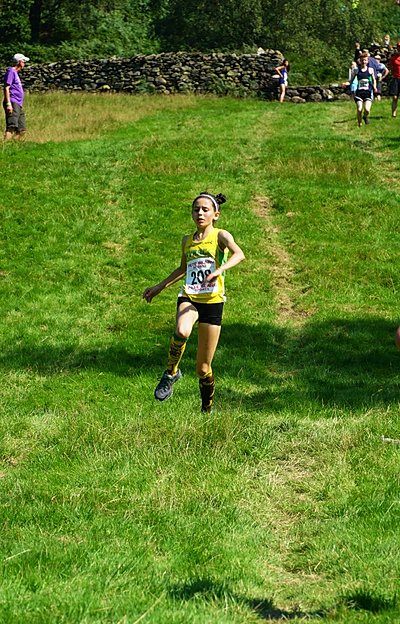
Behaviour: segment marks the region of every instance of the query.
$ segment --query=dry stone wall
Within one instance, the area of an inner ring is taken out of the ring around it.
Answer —
[[[278,81],[274,76],[274,68],[281,63],[283,56],[278,50],[267,50],[260,54],[244,54],[240,55],[216,53],[209,54],[191,53],[166,53],[154,55],[140,55],[130,58],[115,58],[85,61],[67,61],[36,65],[29,65],[23,70],[22,78],[25,89],[31,92],[42,92],[53,90],[99,92],[176,94],[181,93],[232,95],[240,97],[256,96],[271,100],[277,100],[279,88]],[[324,101],[349,97],[340,85],[332,85],[328,87],[288,87],[286,98],[296,103],[312,101]]]
[[[276,90],[276,81],[272,77],[274,68],[281,62],[282,56],[279,52],[271,50],[261,56],[253,55],[182,53],[168,53],[153,55],[139,55],[128,59],[114,58],[105,60],[69,61],[26,67],[23,76],[24,86],[31,91],[44,91],[54,89],[60,89],[68,91],[107,91],[127,93],[141,93],[145,92],[166,94],[177,93],[214,93],[221,94],[230,93],[245,96],[254,93],[273,96]]]

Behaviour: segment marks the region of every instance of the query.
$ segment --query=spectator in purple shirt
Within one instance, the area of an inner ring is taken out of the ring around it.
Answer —
[[[19,139],[23,138],[26,130],[25,121],[25,114],[23,110],[24,92],[19,73],[24,67],[29,58],[21,54],[15,54],[12,59],[12,66],[8,67],[4,76],[3,83],[3,91],[4,95],[3,106],[6,118],[6,128],[4,138],[8,140],[14,137]]]

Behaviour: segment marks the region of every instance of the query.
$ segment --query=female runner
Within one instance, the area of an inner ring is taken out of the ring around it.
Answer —
[[[369,53],[362,53],[360,57],[360,66],[354,69],[351,84],[353,84],[357,78],[357,88],[354,92],[354,98],[357,109],[357,117],[358,127],[362,126],[362,119],[364,119],[365,124],[369,124],[369,116],[373,99],[373,94],[376,93],[376,81],[373,69],[368,65],[369,59]]]
[[[284,100],[286,94],[286,90],[288,83],[288,73],[290,69],[289,63],[287,59],[283,59],[282,64],[274,69],[279,76],[279,83],[280,91],[279,100],[281,103],[285,101]]]
[[[172,395],[174,383],[182,377],[179,365],[194,324],[198,321],[198,342],[196,372],[199,377],[199,382],[202,405],[202,411],[211,412],[215,388],[215,381],[211,365],[220,336],[223,307],[225,301],[224,286],[224,272],[244,260],[245,256],[229,232],[214,227],[214,223],[220,218],[220,207],[226,200],[222,193],[216,196],[203,192],[195,198],[192,204],[192,217],[196,225],[196,230],[194,234],[183,237],[181,262],[179,266],[162,281],[144,291],[143,297],[148,303],[163,290],[184,277],[184,283],[178,296],[175,333],[171,338],[166,369],[155,390],[155,398],[161,401],[168,399]],[[231,255],[228,260],[229,251]]]

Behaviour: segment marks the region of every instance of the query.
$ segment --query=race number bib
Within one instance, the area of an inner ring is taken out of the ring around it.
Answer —
[[[186,283],[185,289],[187,294],[195,295],[200,294],[211,294],[217,289],[217,282],[209,283],[205,282],[206,277],[216,270],[215,260],[212,258],[201,258],[192,260],[187,264]]]
[[[368,79],[363,79],[359,80],[358,88],[361,90],[369,90],[370,86],[370,83]]]

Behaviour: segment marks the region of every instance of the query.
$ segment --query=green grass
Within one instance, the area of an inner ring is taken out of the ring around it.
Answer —
[[[399,445],[382,442],[382,437],[399,439],[399,356],[393,341],[398,323],[400,194],[397,185],[400,140],[388,101],[373,105],[371,124],[358,130],[351,102],[297,106],[217,98],[32,95],[26,99],[30,138],[25,144],[7,143],[2,148],[0,279],[1,295],[0,409],[2,438],[0,447],[1,559],[0,621],[13,624],[70,623],[224,624],[313,619],[346,623],[399,623]],[[180,237],[191,230],[190,202],[203,189],[228,195],[219,225],[233,232],[248,260],[227,274],[228,296],[221,339],[214,363],[218,386],[213,415],[201,415],[194,367],[196,336],[189,343],[182,366],[184,375],[169,403],[158,404],[152,394],[163,367],[173,323],[177,287],[164,292],[149,306],[140,298],[145,287],[163,278],[179,261]]]

